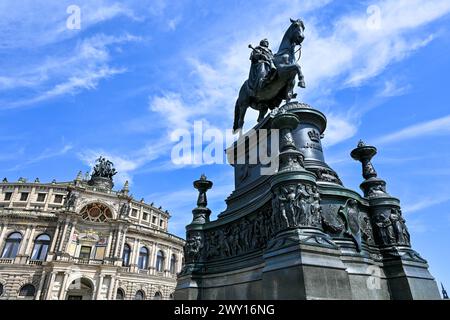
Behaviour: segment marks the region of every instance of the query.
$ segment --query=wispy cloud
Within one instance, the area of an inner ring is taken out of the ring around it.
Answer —
[[[424,210],[437,205],[445,203],[449,201],[450,201],[450,195],[445,195],[441,196],[431,196],[420,199],[417,199],[414,201],[403,205],[403,211],[408,214]]]
[[[28,155],[26,156],[30,159],[21,162],[6,171],[14,171],[22,169],[27,167],[33,164],[49,159],[62,156],[66,154],[71,150],[74,148],[71,144],[64,144],[62,147],[57,149],[47,148],[37,155],[35,155],[31,157]],[[26,150],[24,150],[19,153],[24,155],[25,151]]]
[[[2,0],[0,4],[0,50],[20,49],[22,50],[35,49],[46,46],[76,37],[98,24],[122,16],[137,20],[135,12],[125,4],[116,1],[102,0],[93,1],[87,0],[79,0],[75,1],[67,0],[39,2],[41,1],[27,0],[18,1],[12,0]],[[81,10],[81,30],[71,30],[67,28],[66,22],[69,17],[66,9],[71,5],[77,5]]]
[[[95,89],[100,81],[127,71],[125,66],[113,66],[110,50],[126,43],[139,41],[140,38],[127,34],[117,35],[107,35],[100,33],[88,33],[93,27],[119,17],[125,17],[132,20],[139,20],[132,8],[125,4],[110,0],[102,0],[94,1],[80,0],[75,3],[64,0],[44,3],[28,0],[21,1],[5,0],[0,3],[0,54],[3,58],[0,62],[0,92],[2,90],[1,109],[15,108],[32,105],[55,97],[78,93],[82,91]],[[70,15],[66,10],[71,4],[79,7],[81,11],[81,29],[77,30],[68,29],[66,23]]]
[[[384,144],[392,143],[415,138],[421,137],[421,138],[434,135],[450,134],[450,115],[441,118],[417,124],[407,127],[398,131],[381,137],[375,140],[375,143],[379,145]]]
[[[400,96],[407,94],[411,89],[411,85],[402,85],[397,82],[398,81],[392,80],[389,80],[385,81],[384,86],[378,96],[386,98]]]
[[[44,62],[38,61],[31,65],[25,67],[21,67],[22,71],[15,70],[14,75],[4,76],[0,77],[0,90],[22,89],[26,88],[34,94],[30,97],[11,101],[3,101],[2,109],[16,108],[30,105],[63,95],[70,94],[75,94],[82,90],[90,90],[95,89],[100,81],[126,71],[124,67],[118,67],[110,66],[111,57],[109,51],[111,46],[115,46],[130,42],[140,41],[140,38],[132,35],[126,34],[122,36],[109,36],[101,33],[81,41],[73,48],[69,54],[47,57]]]

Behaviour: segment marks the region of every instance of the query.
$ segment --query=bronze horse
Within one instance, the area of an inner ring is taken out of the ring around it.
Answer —
[[[304,39],[304,33],[305,27],[302,20],[291,20],[291,24],[283,38],[278,51],[274,56],[274,63],[276,67],[276,73],[270,82],[269,82],[262,88],[254,93],[248,88],[248,79],[242,86],[235,107],[235,113],[233,131],[236,132],[242,129],[244,124],[245,113],[249,107],[259,111],[258,122],[262,121],[269,109],[272,110],[279,106],[284,99],[288,102],[297,96],[293,92],[295,85],[295,78],[297,75],[300,81],[299,86],[305,88],[301,66],[296,62],[295,53],[296,46],[301,46]]]

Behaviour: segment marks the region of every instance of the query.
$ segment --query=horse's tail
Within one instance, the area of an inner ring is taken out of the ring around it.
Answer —
[[[233,133],[235,133],[241,128],[238,128],[239,126],[240,110],[239,97],[236,101],[235,108],[234,116]]]

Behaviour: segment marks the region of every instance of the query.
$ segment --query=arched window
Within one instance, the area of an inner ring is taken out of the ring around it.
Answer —
[[[33,297],[35,294],[35,287],[31,284],[26,284],[20,289],[19,296],[24,297]]]
[[[131,249],[129,245],[127,244],[124,245],[122,260],[123,260],[122,265],[126,267],[130,265],[130,259]]]
[[[138,290],[135,295],[135,299],[133,300],[143,300],[145,299],[145,295],[143,291],[142,290]]]
[[[81,213],[83,219],[95,222],[103,222],[111,219],[112,218],[112,214],[109,208],[106,206],[102,204],[98,203],[92,203],[87,205],[82,209],[80,213]]]
[[[4,258],[14,259],[17,255],[22,238],[22,235],[18,232],[12,232],[8,237],[5,242],[1,257]]]
[[[175,274],[176,273],[176,269],[177,259],[175,254],[172,254],[171,260],[170,263],[170,272],[171,274]]]
[[[141,247],[140,252],[139,250],[138,268],[141,269],[147,269],[148,267],[148,255],[149,257],[148,249],[145,247]]]
[[[162,296],[160,292],[158,291],[156,292],[155,292],[154,296],[154,300],[161,300],[162,298]]]
[[[50,237],[46,234],[41,234],[35,239],[31,259],[34,260],[38,260],[43,261],[46,259],[48,251],[50,244]]]
[[[123,290],[124,289],[118,288],[117,291],[116,296],[116,300],[124,300],[125,298],[125,294]]]
[[[4,284],[0,283],[0,296],[2,296],[3,292],[3,285]]]
[[[164,267],[164,261],[165,259],[164,254],[160,249],[157,254],[156,265],[156,269],[158,272],[162,272]]]

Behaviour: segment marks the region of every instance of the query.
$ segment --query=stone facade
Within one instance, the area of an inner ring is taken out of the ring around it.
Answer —
[[[38,300],[95,299],[171,299],[176,285],[176,274],[180,271],[183,261],[183,240],[167,232],[169,213],[144,202],[135,200],[129,195],[128,184],[120,191],[112,191],[112,179],[97,177],[83,179],[80,173],[74,181],[64,182],[41,183],[37,180],[31,183],[22,178],[17,182],[9,182],[5,179],[0,184],[0,299],[34,299]]]

